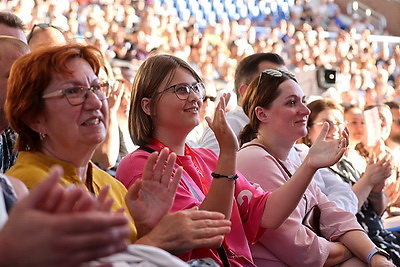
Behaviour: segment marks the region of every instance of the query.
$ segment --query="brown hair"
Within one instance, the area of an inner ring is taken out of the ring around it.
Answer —
[[[282,75],[279,77],[267,74],[263,72],[252,81],[248,87],[244,95],[243,103],[242,103],[244,113],[249,117],[249,123],[244,127],[239,136],[240,145],[250,141],[257,137],[257,133],[259,126],[259,121],[257,117],[255,112],[255,108],[259,106],[268,109],[271,105],[274,100],[280,95],[281,91],[278,87],[285,81],[291,79],[297,82],[293,74],[289,74],[289,72],[285,70],[273,70],[281,73]]]
[[[36,151],[40,149],[41,145],[39,133],[32,130],[28,123],[44,111],[44,102],[42,98],[43,93],[48,86],[55,75],[63,75],[66,79],[74,74],[74,70],[68,68],[67,64],[69,60],[78,57],[87,61],[92,68],[95,74],[98,75],[100,68],[104,65],[103,58],[100,51],[96,47],[76,44],[71,44],[63,46],[44,48],[23,56],[15,61],[11,69],[8,84],[5,108],[6,115],[11,127],[19,134],[15,148],[20,151]]]
[[[335,101],[331,99],[318,99],[308,104],[307,107],[309,108],[310,112],[307,123],[307,127],[308,129],[314,124],[315,120],[320,112],[327,110],[333,109],[334,110],[339,110],[343,115],[344,111],[343,108],[340,104]],[[307,133],[307,135],[300,139],[299,143],[303,143],[309,146],[311,145],[311,142]]]
[[[265,61],[273,63],[284,67],[285,63],[282,57],[277,54],[273,53],[257,53],[246,57],[240,61],[236,69],[235,74],[234,89],[236,94],[239,96],[239,89],[242,84],[250,84],[253,79],[259,76],[260,71],[263,71],[259,69],[259,64]]]
[[[171,79],[178,68],[183,68],[189,71],[198,82],[202,81],[199,76],[190,66],[190,65],[181,59],[171,55],[157,55],[149,58],[141,64],[136,74],[133,82],[131,102],[129,116],[128,120],[129,124],[129,129],[131,137],[134,143],[141,146],[151,143],[153,135],[154,127],[153,117],[154,117],[156,113],[155,107],[159,98],[158,89],[165,79]],[[142,108],[141,102],[143,98],[147,98],[151,99],[151,115],[147,115]]]
[[[25,26],[23,22],[19,17],[12,13],[8,12],[0,12],[0,24],[4,24],[10,27],[22,30],[26,29],[25,28]]]

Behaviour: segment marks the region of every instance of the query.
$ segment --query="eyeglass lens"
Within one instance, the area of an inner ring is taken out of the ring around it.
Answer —
[[[205,89],[203,83],[196,83],[198,84],[191,85],[179,84],[174,86],[174,91],[176,95],[179,99],[184,100],[188,99],[189,96],[192,90],[196,95],[197,97],[202,99],[203,98]]]
[[[77,87],[73,87],[65,91],[65,94],[69,103],[72,105],[79,105],[83,103],[84,103],[88,96],[89,91],[92,91],[100,101],[106,99],[106,96],[103,89],[107,89],[109,85],[107,83],[98,86],[86,87],[81,87],[83,86]]]

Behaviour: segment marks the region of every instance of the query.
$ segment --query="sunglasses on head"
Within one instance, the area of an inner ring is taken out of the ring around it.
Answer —
[[[49,28],[53,28],[57,30],[62,33],[65,31],[60,28],[51,24],[45,23],[40,23],[38,24],[34,24],[34,25],[31,30],[27,36],[27,41],[28,45],[33,36],[34,31],[37,27],[43,30],[45,30]]]

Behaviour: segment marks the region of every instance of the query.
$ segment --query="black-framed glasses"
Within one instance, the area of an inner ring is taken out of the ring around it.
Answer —
[[[51,24],[45,23],[37,23],[39,24],[34,24],[34,25],[31,30],[27,36],[27,41],[28,45],[29,43],[32,38],[35,28],[39,27],[40,29],[45,30],[49,28],[53,28],[57,30],[62,33],[64,33],[64,30],[59,27],[55,26]]]
[[[60,90],[43,95],[42,98],[45,99],[60,96],[65,96],[70,105],[75,106],[76,106],[80,105],[84,103],[88,96],[88,91],[92,91],[100,101],[105,100],[106,98],[105,92],[109,89],[109,82],[105,82],[98,85],[96,85],[88,87],[80,86],[76,86],[70,87],[66,89]]]
[[[192,85],[186,84],[180,83],[182,84],[176,84],[168,87],[159,93],[161,93],[170,89],[173,89],[176,96],[181,100],[186,100],[188,99],[191,92],[192,91],[194,92],[199,99],[204,99],[203,98],[205,94],[205,86],[202,82],[198,82]]]
[[[258,83],[257,82],[257,87],[259,86],[263,75],[266,74],[271,76],[276,77],[278,78],[283,76],[283,75],[287,76],[292,79],[296,79],[294,74],[291,72],[283,68],[278,68],[280,69],[267,69],[263,70],[259,76]]]

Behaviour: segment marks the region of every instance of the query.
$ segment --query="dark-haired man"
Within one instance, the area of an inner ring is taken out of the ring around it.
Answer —
[[[237,107],[231,111],[227,113],[227,121],[237,137],[243,128],[249,121],[248,117],[245,114],[241,106],[243,96],[247,88],[251,81],[261,74],[263,70],[270,68],[276,69],[280,68],[284,68],[284,60],[278,55],[274,53],[257,53],[247,57],[240,61],[236,69],[235,74],[234,88],[237,96]],[[208,126],[204,131],[203,135],[200,141],[200,147],[208,148],[219,154],[219,145],[212,130]]]
[[[25,26],[22,20],[17,16],[11,13],[7,12],[0,12],[0,35],[3,35],[12,36],[19,39],[24,42],[27,43],[26,36],[25,38],[24,30]]]

